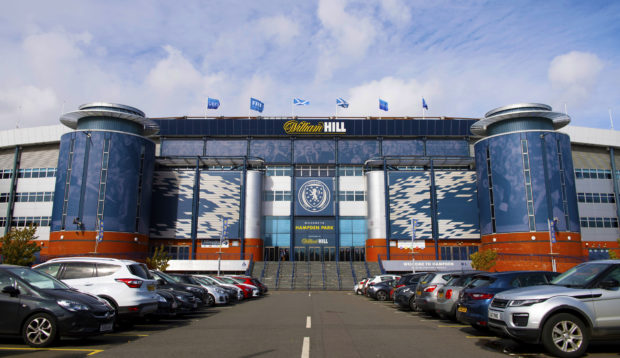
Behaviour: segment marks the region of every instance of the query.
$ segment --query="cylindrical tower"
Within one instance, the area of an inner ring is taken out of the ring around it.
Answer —
[[[568,115],[552,111],[551,107],[543,104],[525,103],[497,108],[487,113],[484,118],[471,126],[472,134],[486,137],[475,143],[475,154],[482,249],[495,249],[500,255],[495,270],[518,269],[552,269],[552,262],[556,260],[558,272],[575,264],[568,257],[581,256],[581,241],[574,175],[569,136],[555,131],[571,122]],[[555,234],[555,242],[550,238],[552,230]],[[554,229],[550,230],[550,222]]]
[[[377,261],[378,255],[382,255],[384,259],[388,249],[386,240],[387,236],[385,200],[384,171],[371,171],[366,174],[368,199],[368,215],[367,219],[368,225],[368,238],[366,241],[366,257],[368,261]]]
[[[262,171],[249,170],[246,172],[245,207],[245,234],[244,238],[245,246],[245,254],[253,254],[253,260],[258,261],[263,261],[263,241],[261,238],[262,199],[263,177]]]
[[[158,125],[146,118],[143,112],[135,108],[123,105],[98,102],[80,106],[79,110],[61,115],[60,122],[76,131],[61,136],[51,227],[49,254],[53,256],[64,255],[81,255],[94,253],[122,258],[143,259],[147,252],[150,215],[151,190],[155,153],[155,143],[146,137],[158,132]]]

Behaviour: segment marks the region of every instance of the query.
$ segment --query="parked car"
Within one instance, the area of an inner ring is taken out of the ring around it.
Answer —
[[[362,291],[365,284],[369,279],[370,278],[364,278],[355,284],[353,289],[354,293],[358,294],[362,294]]]
[[[368,287],[368,297],[375,299],[379,301],[385,301],[393,297],[393,291],[396,280],[389,280],[388,281],[384,281],[377,283],[373,285]]]
[[[515,271],[511,272],[489,273],[477,274],[473,280],[460,293],[457,309],[457,320],[470,325],[477,329],[488,329],[488,308],[492,300],[497,293],[514,288],[548,284],[559,273],[542,271]]]
[[[174,274],[170,276],[181,284],[192,285],[204,288],[208,293],[207,299],[209,306],[216,305],[224,305],[229,303],[229,297],[227,292],[223,288],[203,282],[195,278],[191,275],[187,274]]]
[[[427,275],[427,273],[417,273],[415,274],[409,274],[402,277],[406,278],[407,285],[403,286],[395,289],[394,296],[394,303],[398,305],[401,308],[412,309],[410,310],[417,311],[417,306],[415,303],[415,296],[416,288],[421,278]]]
[[[225,283],[221,281],[214,277],[206,275],[194,275],[194,276],[205,280],[210,283],[214,285],[218,285],[221,287],[227,288],[232,290],[235,292],[237,301],[242,301],[245,297],[245,295],[243,289],[232,284]],[[251,291],[250,289],[248,295],[251,295]]]
[[[384,281],[393,280],[400,278],[400,276],[398,275],[388,274],[384,274],[382,275],[378,275],[370,279],[366,282],[364,287],[363,290],[363,294],[367,296],[368,287],[380,282]]]
[[[257,279],[253,277],[240,275],[231,275],[232,278],[239,280],[244,283],[249,285],[253,285],[260,289],[260,294],[263,295],[267,293],[269,288]]]
[[[620,339],[620,260],[603,260],[583,263],[574,267],[552,280],[549,286],[528,287],[510,290],[496,294],[488,311],[490,328],[520,341],[531,343],[542,343],[549,353],[562,357],[577,357],[584,354],[590,341],[594,339]]]
[[[417,272],[419,273],[414,273],[404,274],[398,279],[395,285],[395,288],[399,288],[405,286],[413,285],[418,283],[420,278],[421,277],[427,274],[426,272]]]
[[[215,305],[213,301],[209,299],[209,295],[207,290],[200,285],[181,283],[177,281],[174,277],[163,272],[155,270],[151,270],[150,272],[157,280],[158,288],[163,289],[184,291],[185,292],[192,294],[195,298],[199,306],[210,306]]]
[[[21,335],[25,343],[33,347],[46,347],[52,344],[61,336],[81,336],[96,335],[112,331],[115,317],[114,308],[100,298],[74,290],[62,282],[44,273],[26,267],[7,265],[0,265],[0,315],[2,323],[0,327],[0,335]]]
[[[224,285],[217,282],[213,280],[207,276],[193,274],[192,277],[203,285],[203,287],[211,286],[219,288],[223,290],[227,296],[229,303],[239,301],[243,299],[243,294],[242,290],[234,286],[230,285]]]
[[[107,301],[116,311],[118,318],[125,318],[140,317],[157,310],[159,298],[155,295],[156,282],[149,272],[145,265],[134,261],[109,258],[87,257],[68,257],[52,259],[34,267],[35,270],[49,274],[70,286],[79,290],[99,297]]]
[[[222,281],[227,283],[234,284],[238,287],[242,288],[244,287],[249,290],[250,290],[251,294],[245,298],[258,297],[260,296],[260,289],[254,285],[248,284],[245,283],[240,280],[231,277],[225,276],[219,276],[218,279]]]
[[[464,273],[460,271],[456,272],[433,272],[429,273],[420,280],[416,288],[416,292],[415,303],[420,310],[432,315],[436,315],[435,306],[439,289],[445,285],[451,278],[460,276]]]
[[[452,320],[456,320],[456,309],[460,291],[472,281],[477,273],[476,271],[471,273],[467,273],[454,277],[438,290],[437,296],[437,300],[435,304],[435,311],[440,317]]]

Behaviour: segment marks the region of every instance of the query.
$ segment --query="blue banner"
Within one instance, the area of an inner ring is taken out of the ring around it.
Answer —
[[[335,246],[336,240],[335,219],[318,217],[316,218],[295,218],[295,247],[306,246]]]
[[[381,99],[379,99],[379,109],[384,111],[388,111],[388,102]]]
[[[217,99],[212,98],[208,98],[207,109],[218,109],[220,105],[220,101]]]
[[[295,212],[296,216],[334,216],[334,211],[333,199],[334,195],[333,191],[334,183],[333,178],[296,178],[295,184],[296,194]]]
[[[250,98],[250,109],[253,110],[257,111],[261,113],[263,112],[264,107],[264,103],[259,100],[254,98]]]

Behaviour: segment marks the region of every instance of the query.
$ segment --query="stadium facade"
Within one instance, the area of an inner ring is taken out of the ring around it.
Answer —
[[[480,120],[463,118],[335,118],[232,118],[150,118],[134,107],[107,103],[90,103],[60,117],[63,125],[0,131],[0,225],[2,229],[37,224],[42,256],[93,254],[142,259],[162,244],[172,257],[191,269],[193,262],[222,258],[226,260],[353,261],[395,261],[402,260],[461,261],[480,249],[495,249],[499,254],[497,269],[567,267],[582,260],[608,257],[611,250],[618,252],[620,137],[616,131],[567,126],[571,118],[544,105],[528,103],[497,108]]]

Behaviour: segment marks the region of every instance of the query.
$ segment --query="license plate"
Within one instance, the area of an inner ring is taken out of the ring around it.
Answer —
[[[149,291],[154,291],[155,289],[155,285],[147,285],[148,292]]]
[[[461,306],[459,306],[457,310],[458,310],[458,312],[466,313],[467,311],[467,307]]]
[[[100,331],[102,332],[111,331],[113,328],[113,322],[108,323],[102,324],[100,326]]]
[[[416,291],[416,295],[419,295],[417,296],[421,295],[422,292],[420,291]]]
[[[438,298],[443,298],[444,294],[441,292],[439,293],[438,294]]]
[[[488,315],[490,319],[500,320],[500,312],[493,311],[489,311]]]

